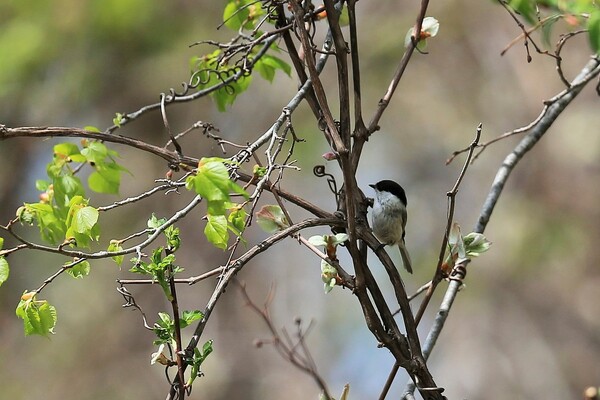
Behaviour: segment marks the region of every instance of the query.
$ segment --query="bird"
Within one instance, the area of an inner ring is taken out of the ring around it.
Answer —
[[[382,180],[374,184],[368,185],[375,190],[375,197],[373,207],[371,214],[372,229],[377,238],[381,241],[383,245],[398,245],[404,266],[409,273],[413,273],[411,260],[405,244],[405,229],[407,221],[407,199],[406,194],[402,186],[391,180]]]

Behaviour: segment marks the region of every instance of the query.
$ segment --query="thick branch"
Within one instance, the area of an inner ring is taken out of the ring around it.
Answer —
[[[117,134],[110,134],[102,132],[98,132],[88,131],[84,129],[65,127],[23,127],[11,128],[0,124],[0,141],[19,137],[36,138],[59,137],[72,137],[93,139],[120,144],[135,148],[158,156],[164,159],[171,164],[177,165],[181,163],[192,167],[196,167],[198,163],[198,159],[184,156],[180,157],[176,152],[135,139]]]

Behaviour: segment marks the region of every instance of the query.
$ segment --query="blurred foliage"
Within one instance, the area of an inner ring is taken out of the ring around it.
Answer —
[[[23,1],[3,1],[0,5],[0,92],[0,100],[22,95],[40,88],[40,84],[47,80],[59,80],[61,91],[68,93],[76,93],[84,98],[97,96],[102,89],[98,85],[112,79],[127,79],[123,71],[116,71],[106,67],[117,58],[121,64],[136,64],[147,54],[159,52],[174,43],[187,28],[180,9],[186,5],[185,1],[170,2],[135,0],[95,0],[82,2],[71,0],[61,0],[49,2]]]
[[[573,0],[569,1],[559,0],[508,0],[509,6],[525,19],[528,24],[537,27],[548,28],[543,31],[547,42],[552,27],[557,19],[563,19],[574,29],[586,29],[588,33],[589,44],[596,53],[600,55],[600,6],[596,1],[590,0]]]

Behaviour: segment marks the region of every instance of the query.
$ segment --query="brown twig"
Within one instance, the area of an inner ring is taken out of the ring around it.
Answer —
[[[272,344],[280,355],[287,361],[300,370],[311,376],[317,385],[321,390],[326,399],[333,399],[323,377],[318,373],[316,364],[306,343],[305,339],[312,325],[311,323],[304,331],[302,328],[302,322],[300,318],[296,318],[296,340],[292,340],[285,329],[280,333],[275,326],[269,311],[269,307],[274,297],[274,292],[272,287],[262,308],[252,301],[246,290],[245,284],[239,282],[238,279],[234,280],[238,285],[248,307],[250,307],[256,314],[260,316],[272,335],[272,339],[268,341],[262,340],[258,340],[254,343],[259,347],[266,343]]]
[[[454,214],[457,192],[470,164],[471,159],[481,137],[482,127],[481,122],[477,127],[475,137],[469,147],[469,151],[458,177],[452,189],[447,194],[448,199],[447,220],[446,226],[440,249],[436,270],[427,291],[425,296],[415,317],[415,322],[418,325],[432,297],[435,290],[444,277],[442,268],[447,250],[448,240],[454,219]]]

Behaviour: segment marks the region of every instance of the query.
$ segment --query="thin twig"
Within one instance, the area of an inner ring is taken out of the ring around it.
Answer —
[[[435,273],[428,288],[425,296],[415,317],[415,322],[418,325],[432,297],[435,290],[444,277],[442,267],[447,249],[448,240],[454,219],[454,212],[457,192],[470,164],[471,159],[481,137],[482,127],[481,122],[476,129],[476,134],[474,139],[469,147],[469,151],[460,173],[452,189],[447,194],[448,199],[447,222],[439,254]]]

